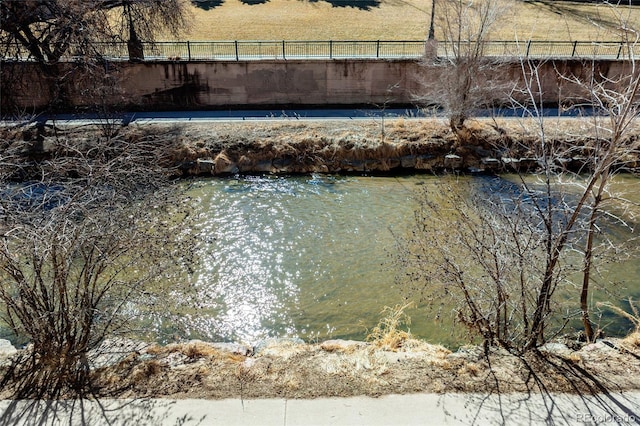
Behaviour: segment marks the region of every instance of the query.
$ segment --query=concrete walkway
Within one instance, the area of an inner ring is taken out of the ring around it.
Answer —
[[[324,398],[309,400],[266,399],[258,400],[182,400],[156,399],[59,402],[0,401],[0,425],[143,425],[279,425],[466,425],[475,424],[540,425],[547,424],[570,425],[640,424],[640,391],[596,396],[522,394],[492,395],[470,394],[423,394],[391,395],[378,398],[361,397],[343,398]]]

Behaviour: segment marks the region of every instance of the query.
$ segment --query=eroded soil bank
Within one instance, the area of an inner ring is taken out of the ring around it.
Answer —
[[[327,121],[251,123],[197,124],[181,128],[185,149],[177,155],[185,173],[197,175],[220,175],[240,173],[371,173],[390,174],[407,172],[478,171],[500,172],[531,171],[537,167],[536,147],[543,136],[539,125],[531,120],[503,119],[485,119],[469,122],[467,128],[457,134],[451,131],[444,120],[430,119],[394,119],[396,120]],[[545,123],[544,137],[558,155],[556,161],[564,167],[575,170],[581,169],[591,154],[596,135],[594,122],[584,119],[550,119]],[[622,158],[623,167],[634,172],[640,163],[635,155]],[[628,137],[635,141],[640,131],[636,128],[629,130]]]
[[[157,397],[211,399],[228,398],[296,398],[341,397],[361,395],[375,396],[418,392],[441,393],[462,392],[499,393],[514,392],[554,392],[585,393],[618,392],[640,388],[640,336],[636,333],[624,339],[608,339],[586,345],[569,342],[548,343],[537,352],[518,357],[494,348],[487,356],[481,348],[471,346],[452,352],[444,347],[410,339],[394,341],[392,346],[381,341],[365,342],[333,340],[317,344],[307,344],[296,340],[276,339],[262,342],[254,347],[228,343],[209,343],[198,341],[160,346],[120,339],[108,341],[92,356],[92,375],[96,393],[105,397],[136,398]],[[10,386],[0,391],[0,398],[9,398],[12,390]],[[0,356],[0,365],[7,365],[8,358]]]
[[[266,173],[290,174],[305,173],[354,173],[393,174],[411,172],[440,172],[449,170],[506,172],[535,170],[537,163],[536,147],[541,139],[541,129],[534,120],[494,119],[471,120],[466,129],[456,136],[448,127],[444,119],[373,119],[368,120],[322,120],[314,121],[292,120],[219,122],[179,124],[131,124],[125,128],[111,123],[97,126],[43,128],[39,131],[34,127],[2,131],[5,144],[20,141],[30,142],[34,155],[47,155],[60,139],[71,140],[76,144],[88,143],[107,134],[116,134],[129,140],[154,139],[172,141],[164,159],[177,167],[180,175],[216,175]],[[597,135],[607,136],[591,119],[557,118],[546,120],[544,133],[547,143],[554,145],[558,164],[578,171],[589,157]],[[640,164],[636,153],[622,158],[622,166],[634,172]],[[629,130],[627,137],[634,141],[640,134],[638,127]]]

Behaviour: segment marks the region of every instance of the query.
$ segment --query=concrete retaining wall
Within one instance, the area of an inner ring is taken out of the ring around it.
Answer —
[[[10,107],[28,110],[43,108],[57,100],[58,109],[69,109],[99,105],[130,109],[206,109],[244,107],[250,108],[289,106],[414,104],[418,95],[427,103],[441,103],[444,76],[451,74],[451,68],[445,65],[422,66],[416,60],[340,60],[205,62],[173,62],[113,63],[93,69],[82,68],[81,72],[69,73],[77,64],[62,64],[50,69],[50,75],[65,76],[60,84],[46,79],[37,64],[20,62],[2,64],[2,103],[3,111]],[[580,90],[574,85],[559,77],[558,70],[567,75],[592,75],[592,63],[568,60],[540,62],[544,102],[555,103],[580,96]],[[482,76],[494,101],[505,104],[522,86],[522,69],[519,62],[502,62],[486,69]],[[619,61],[599,61],[597,75],[614,77],[622,72],[626,63]]]

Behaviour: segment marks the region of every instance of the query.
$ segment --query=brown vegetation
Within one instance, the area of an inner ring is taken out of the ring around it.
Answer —
[[[185,235],[184,230],[190,228],[189,212],[179,187],[168,177],[171,173],[164,158],[174,141],[155,132],[151,139],[139,133],[120,138],[109,130],[108,135],[51,133],[27,130],[16,139],[2,138],[2,163],[0,167],[0,237],[0,321],[13,335],[28,340],[30,349],[14,359],[10,367],[0,380],[0,387],[7,383],[17,384],[16,397],[57,398],[68,393],[81,395],[88,391],[89,367],[88,353],[100,344],[104,338],[130,332],[131,319],[145,317],[151,322],[159,311],[165,318],[169,310],[167,293],[178,299],[175,292],[187,287],[195,235]],[[135,312],[128,305],[135,304]]]
[[[221,175],[237,173],[397,173],[405,171],[437,172],[454,168],[462,170],[482,169],[511,171],[515,164],[510,159],[532,159],[539,136],[534,121],[503,119],[470,119],[463,133],[454,134],[448,126],[446,119],[385,119],[384,130],[380,119],[373,118],[362,120],[332,120],[304,121],[285,119],[270,122],[254,121],[191,123],[187,125],[149,124],[132,124],[124,128],[112,123],[94,127],[41,129],[31,127],[18,130],[2,129],[2,139],[8,144],[20,141],[37,141],[45,152],[56,138],[78,141],[88,141],[92,136],[117,131],[126,142],[154,138],[154,133],[161,139],[171,138],[170,150],[164,158],[172,158],[172,165],[177,172],[186,175]],[[563,164],[577,168],[582,153],[588,153],[596,141],[591,132],[592,126],[588,119],[548,119],[546,126],[547,140],[561,146],[572,147],[572,158],[563,159]],[[638,159],[636,155],[627,155],[625,160],[628,170],[636,170]],[[445,163],[445,156],[450,154],[460,156],[460,162],[453,164]],[[627,138],[637,138],[640,134],[640,128],[630,128]],[[503,158],[506,162],[486,161]]]
[[[374,343],[331,341],[313,345],[278,341],[264,347],[256,354],[240,354],[198,341],[161,347],[153,345],[145,349],[121,357],[121,361],[92,371],[92,381],[96,395],[107,397],[156,397],[212,399],[231,398],[266,398],[275,397],[296,398],[341,397],[360,395],[379,396],[392,393],[435,392],[505,392],[534,390],[540,383],[550,392],[595,392],[599,383],[605,383],[608,390],[617,391],[640,388],[640,365],[635,361],[640,354],[638,349],[615,339],[585,346],[578,350],[572,350],[563,345],[518,357],[496,349],[487,358],[479,347],[464,347],[454,353],[441,346],[408,339],[398,349],[380,348]],[[7,397],[9,387],[0,396]]]
[[[404,168],[426,172],[439,171],[452,167],[445,164],[445,155],[452,154],[460,156],[462,161],[457,165],[461,170],[490,168],[496,165],[482,161],[488,158],[531,158],[538,139],[536,123],[519,120],[501,119],[470,120],[464,134],[453,134],[444,119],[386,119],[383,134],[381,120],[373,118],[369,120],[312,121],[285,120],[273,122],[249,122],[194,124],[174,129],[177,136],[183,141],[182,150],[176,153],[176,161],[182,162],[186,173],[193,174],[259,173],[368,172],[399,172]],[[580,119],[549,119],[547,125],[548,139],[561,145],[579,147],[571,151],[577,159],[583,151],[588,152],[595,140],[590,132],[591,124]],[[637,157],[626,158],[628,168],[636,168]],[[629,137],[637,137],[639,129],[630,130]],[[198,160],[212,163],[208,167],[198,164]],[[500,147],[500,152],[495,152],[494,147]]]
[[[249,5],[238,0],[225,0],[221,5],[207,10],[193,6],[194,22],[192,28],[183,36],[187,39],[197,40],[425,40],[429,25],[431,2],[418,0],[398,1],[381,1],[376,6],[365,9],[354,7],[335,7],[328,1],[272,0],[253,5]],[[628,14],[635,23],[640,15],[638,7],[612,7],[606,3],[548,2],[510,2],[509,13],[495,29],[490,39],[497,40],[512,40],[516,37],[520,40],[616,40],[619,28],[617,14]],[[442,36],[436,31],[436,39]]]

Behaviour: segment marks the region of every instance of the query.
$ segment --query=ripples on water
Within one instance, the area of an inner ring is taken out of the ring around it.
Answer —
[[[206,300],[210,316],[202,319],[214,338],[252,342],[268,336],[294,336],[309,340],[336,337],[363,337],[375,325],[384,306],[403,302],[400,291],[394,287],[395,272],[389,267],[389,251],[393,246],[392,228],[398,233],[406,230],[415,206],[412,194],[416,184],[428,179],[412,177],[394,178],[315,176],[303,177],[243,177],[200,181],[192,191],[202,215],[206,237],[205,260],[196,280],[201,290],[201,300]]]
[[[307,341],[341,338],[363,339],[376,324],[384,307],[405,303],[402,292],[394,284],[398,272],[390,262],[395,241],[392,233],[401,234],[409,232],[413,225],[416,189],[447,177],[433,177],[425,175],[396,177],[354,177],[314,175],[295,177],[238,177],[195,181],[190,192],[201,220],[201,263],[194,278],[198,289],[199,303],[184,314],[184,320],[193,326],[190,331],[178,332],[182,327],[164,326],[165,339],[196,338],[253,343],[267,337],[299,337]],[[455,346],[460,339],[453,335],[451,322],[435,323],[425,310],[412,309],[407,312],[412,318],[411,331],[416,336]],[[620,294],[640,298],[640,265],[634,261],[609,266],[608,279],[619,282]],[[511,179],[512,184],[481,177],[475,189],[502,194],[516,189],[518,180]],[[618,332],[626,331],[617,316],[605,311],[602,325],[618,324]],[[638,179],[619,177],[615,185],[633,189],[637,187]],[[635,191],[636,201],[640,201],[640,192]],[[569,292],[566,297],[579,297]],[[627,232],[618,230],[622,238]],[[602,299],[611,300],[610,294]]]
[[[331,338],[365,338],[368,331],[375,326],[384,307],[404,303],[401,291],[393,285],[397,274],[389,261],[394,242],[393,233],[403,234],[412,228],[415,207],[414,192],[418,186],[444,177],[408,176],[395,178],[375,177],[345,177],[316,175],[300,177],[239,177],[197,181],[192,192],[203,221],[203,262],[196,277],[201,305],[191,316],[200,332],[187,337],[252,342],[271,336],[299,337],[310,341]],[[437,342],[456,344],[450,325],[436,324],[422,311],[413,310],[411,330],[415,335]],[[615,280],[634,281],[639,272],[637,266],[630,264],[616,270]],[[490,185],[493,191],[504,186],[497,186],[483,178],[481,185]]]

